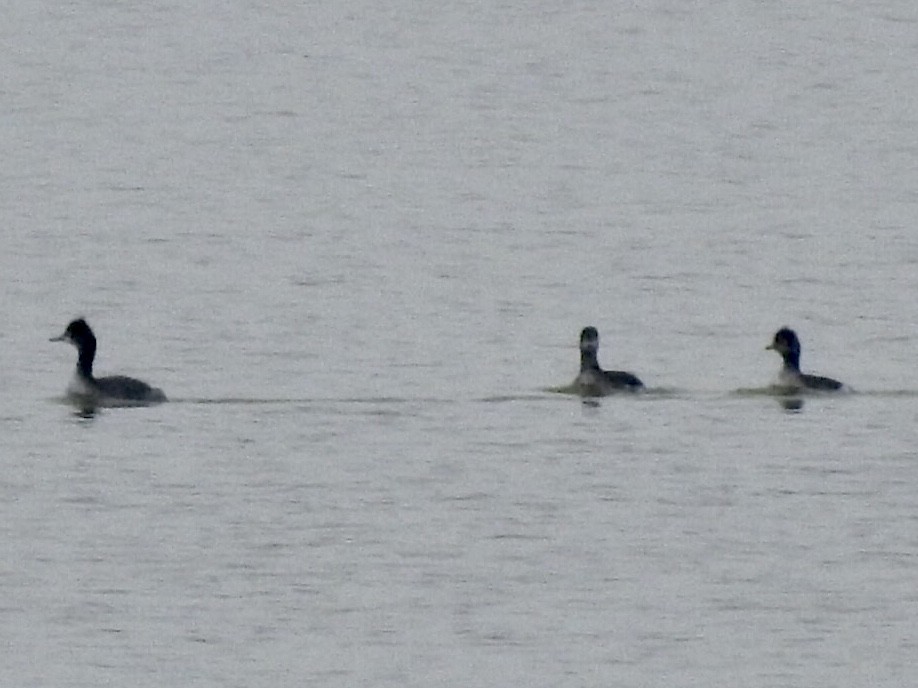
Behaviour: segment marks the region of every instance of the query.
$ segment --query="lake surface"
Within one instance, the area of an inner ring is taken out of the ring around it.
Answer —
[[[909,2],[652,3],[614,8],[587,3],[455,3],[443,8],[404,2],[136,4],[91,0],[46,4],[27,1],[10,7],[0,33],[4,59],[2,315],[0,539],[0,678],[10,686],[600,686],[905,686],[918,679],[918,373],[913,365],[918,323],[918,144],[918,7]],[[80,415],[60,400],[76,359],[73,349],[46,341],[82,314],[99,337],[98,372],[136,375],[166,390],[169,404]],[[846,381],[855,394],[806,398],[796,409],[765,393],[781,361],[764,347],[782,324],[801,333],[804,368]],[[589,323],[601,332],[600,363],[640,374],[649,392],[591,401],[549,391],[577,374],[577,333]]]

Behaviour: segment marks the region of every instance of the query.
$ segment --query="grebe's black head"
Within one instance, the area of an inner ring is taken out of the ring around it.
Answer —
[[[800,343],[795,331],[785,327],[777,331],[772,342],[766,349],[777,351],[782,354],[793,352],[800,353]]]
[[[599,335],[597,329],[591,326],[588,326],[583,329],[580,335],[580,348],[581,352],[594,354],[598,351],[599,341]]]
[[[96,351],[96,339],[91,329],[84,319],[80,318],[71,322],[61,336],[50,339],[53,341],[63,341],[68,342],[75,346],[78,352],[77,371],[85,378],[92,379],[93,362]]]
[[[786,327],[776,331],[772,343],[765,348],[769,350],[774,350],[781,354],[785,361],[791,363],[798,367],[801,349],[799,339],[794,331]]]
[[[94,348],[96,341],[93,333],[91,329],[84,319],[80,318],[73,321],[69,324],[63,334],[50,340],[51,341],[64,341],[72,344],[79,349],[87,347],[91,344]]]

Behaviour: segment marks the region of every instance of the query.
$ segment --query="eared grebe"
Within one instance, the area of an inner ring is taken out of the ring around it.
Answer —
[[[583,329],[580,335],[580,355],[581,359],[580,372],[572,385],[579,394],[586,396],[603,396],[614,392],[625,391],[637,391],[644,387],[643,383],[634,375],[628,372],[618,371],[606,371],[601,369],[598,363],[597,354],[599,343],[599,334],[595,327],[590,326]]]
[[[777,331],[772,342],[766,349],[777,351],[782,357],[784,363],[778,377],[778,386],[789,388],[796,391],[806,390],[817,391],[838,391],[843,389],[844,385],[840,382],[831,378],[801,373],[800,366],[801,345],[795,331],[785,327]]]
[[[143,405],[168,401],[161,389],[151,387],[143,381],[124,376],[112,376],[97,378],[93,376],[93,364],[97,346],[95,336],[86,321],[81,318],[71,322],[63,334],[50,340],[70,342],[78,349],[78,360],[74,379],[68,387],[68,395],[74,400],[104,406]]]

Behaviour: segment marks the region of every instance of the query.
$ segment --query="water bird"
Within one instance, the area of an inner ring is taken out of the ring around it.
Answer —
[[[599,366],[597,355],[599,344],[599,333],[595,327],[587,326],[580,333],[580,371],[572,386],[580,394],[584,396],[603,396],[616,392],[641,390],[644,386],[640,379],[630,372],[604,370]]]
[[[839,391],[844,389],[844,384],[832,378],[802,373],[800,367],[801,346],[797,334],[791,328],[783,327],[775,333],[772,343],[765,348],[776,351],[783,357],[783,366],[778,377],[778,386],[793,391]]]
[[[78,358],[75,375],[68,387],[68,395],[72,400],[93,405],[108,406],[129,406],[144,405],[165,402],[167,398],[161,389],[155,388],[140,380],[125,376],[109,376],[97,378],[93,376],[93,364],[97,347],[97,342],[92,330],[85,320],[81,318],[71,321],[62,335],[49,340],[68,342],[75,346],[78,352]]]

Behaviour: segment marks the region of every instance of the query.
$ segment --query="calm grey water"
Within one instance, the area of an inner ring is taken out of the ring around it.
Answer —
[[[0,680],[10,686],[508,686],[904,686],[918,680],[918,374],[915,370],[918,177],[918,8],[911,2],[658,2],[615,7],[586,3],[279,3],[27,2],[10,5],[0,31],[3,58],[3,251],[0,542]],[[137,375],[164,389],[174,402],[150,409],[111,409],[85,419],[59,401],[75,361],[72,348],[46,342],[78,314],[88,318],[100,340],[97,370]],[[764,346],[784,323],[802,334],[805,367],[846,381],[858,393],[810,400],[793,412],[763,393],[779,362]],[[575,376],[577,333],[587,323],[600,328],[604,365],[638,372],[652,392],[590,404],[545,390]]]

